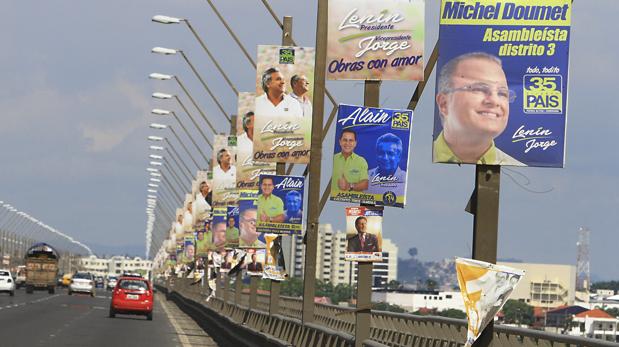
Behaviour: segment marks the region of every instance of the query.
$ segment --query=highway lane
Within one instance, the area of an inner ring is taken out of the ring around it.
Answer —
[[[162,303],[163,295],[157,294],[153,316],[153,321],[147,321],[144,316],[119,315],[112,319],[108,317],[108,313],[111,296],[110,292],[99,290],[94,298],[86,295],[68,295],[64,289],[57,289],[56,294],[51,295],[46,292],[34,292],[34,294],[26,294],[24,288],[16,291],[14,298],[0,293],[0,346],[7,347],[37,346],[62,347],[66,346],[93,347],[105,346],[162,347],[216,346],[201,330],[197,331],[190,320],[180,321],[182,315],[172,303]],[[191,335],[193,340],[189,341],[186,335]],[[172,316],[172,322],[167,316]],[[166,306],[164,311],[162,304]]]

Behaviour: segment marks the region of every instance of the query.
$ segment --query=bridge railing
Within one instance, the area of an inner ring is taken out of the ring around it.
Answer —
[[[223,297],[213,297],[206,301],[207,295],[203,286],[190,284],[190,279],[174,279],[174,284],[166,289],[208,308],[219,316],[258,333],[267,335],[276,346],[354,346],[355,309],[335,305],[315,304],[314,323],[302,324],[301,319],[302,298],[280,296],[279,302],[279,315],[268,315],[269,295],[257,295],[257,309],[248,309],[249,294],[243,293],[238,304],[234,303],[234,295],[228,295],[228,301],[224,302]],[[462,347],[466,337],[467,327],[467,320],[432,316],[422,316],[372,310],[370,340],[364,341],[363,345],[375,347],[393,346],[397,347],[412,346]],[[529,329],[495,325],[492,347],[512,346],[517,347],[594,347],[619,346],[619,344],[600,340],[550,333]]]

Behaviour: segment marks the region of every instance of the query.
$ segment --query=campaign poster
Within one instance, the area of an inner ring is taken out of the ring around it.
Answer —
[[[262,276],[264,268],[264,264],[266,256],[266,249],[247,249],[247,254],[245,258],[245,263],[246,271],[249,276]]]
[[[195,252],[194,237],[193,233],[189,233],[185,235],[184,240],[184,250],[183,248],[184,256],[184,262],[187,263],[193,262],[195,258]]]
[[[572,5],[570,0],[506,0],[480,1],[443,0],[441,6],[439,41],[440,56],[437,65],[436,99],[433,138],[433,162],[542,167],[563,167],[565,160],[565,137],[566,129],[569,45]]]
[[[260,175],[260,187],[259,194],[257,198],[257,231],[263,233],[294,234],[301,234],[302,230],[303,208],[303,199],[305,183],[305,178],[301,176],[271,175]]]
[[[212,248],[215,250],[223,250],[226,244],[226,231],[227,225],[226,221],[227,213],[227,207],[218,207],[213,210],[213,218],[211,223],[212,239]]]
[[[227,206],[226,223],[226,230],[225,234],[226,240],[226,248],[234,248],[238,247],[239,243],[239,206]]]
[[[464,346],[471,346],[482,332],[489,322],[493,321],[495,315],[499,312],[510,296],[512,292],[524,275],[524,271],[506,266],[497,265],[477,260],[461,258],[456,258],[456,269],[458,282],[466,310],[468,323],[467,338]]]
[[[228,135],[215,135],[213,147],[213,195],[212,199],[213,203],[213,208],[220,207],[224,207],[229,204],[235,204],[238,197],[236,189],[236,177],[237,171],[236,164],[237,142],[236,136]]]
[[[305,47],[267,46],[261,44],[258,48],[255,107],[255,127],[257,131],[253,139],[254,151],[254,161],[267,162],[309,163],[310,152],[312,109],[314,74],[315,48]]]
[[[179,237],[181,238],[177,238],[176,243],[176,255],[177,263],[183,263],[184,261],[184,236]]]
[[[266,242],[265,244],[264,234],[258,232],[256,227],[257,219],[257,205],[258,191],[241,191],[239,198],[239,248],[265,248]]]
[[[409,165],[409,148],[413,115],[412,110],[401,110],[348,105],[343,104],[338,107],[334,147],[333,170],[331,177],[331,186],[330,199],[334,201],[353,202],[379,206],[387,206],[404,207],[406,200],[407,173]]]
[[[253,160],[253,146],[255,114],[255,93],[251,93],[241,92],[238,97],[237,122],[237,188],[239,191],[244,190],[258,190],[258,179],[260,174],[274,174],[276,170],[276,163],[271,163],[256,161]]]
[[[327,63],[327,79],[333,80],[424,80],[424,38],[425,34],[424,21],[425,0],[329,0]]]
[[[244,251],[231,249],[226,251],[223,257],[222,264],[221,262],[220,272],[225,273],[229,273],[233,269],[238,266],[245,253]]]
[[[350,261],[367,262],[382,261],[382,226],[383,212],[382,208],[360,206],[362,207],[346,207],[346,230],[347,246],[345,254],[345,260]]]
[[[212,234],[205,229],[201,229],[196,231],[195,250],[196,256],[201,257],[206,257],[210,249],[211,249],[212,239],[209,238]]]
[[[193,212],[193,198],[192,194],[185,194],[184,207],[183,211],[182,224],[182,228],[185,233],[194,231]]]
[[[212,196],[211,187],[212,183],[209,177],[209,171],[198,171],[196,175],[195,185],[192,186],[192,193],[194,196],[193,208],[192,206],[194,223],[197,224],[204,221],[209,217],[211,210],[211,206],[209,200],[212,202]],[[211,172],[210,176],[212,176]]]
[[[285,280],[287,275],[286,270],[285,258],[282,246],[282,235],[272,234],[265,234],[266,244],[266,255],[263,274],[263,278],[281,281]]]

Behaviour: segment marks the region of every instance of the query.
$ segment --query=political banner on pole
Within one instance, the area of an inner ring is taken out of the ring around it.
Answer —
[[[195,252],[194,237],[193,232],[191,233],[187,233],[184,238],[184,250],[183,248],[184,256],[184,262],[186,263],[190,263],[194,261],[195,259]]]
[[[443,0],[441,4],[439,42],[440,56],[437,65],[436,100],[433,137],[433,161],[440,163],[456,163],[548,167],[563,167],[565,159],[565,143],[567,104],[569,45],[572,5],[570,0],[489,0],[481,1]]]
[[[302,229],[303,209],[303,199],[305,182],[305,178],[301,176],[271,175],[260,175],[260,190],[257,199],[257,208],[258,218],[256,227],[258,232],[267,233],[301,234]]]
[[[195,248],[196,256],[201,257],[207,257],[208,253],[211,248],[212,240],[208,238],[212,237],[210,232],[207,232],[206,227],[205,229],[197,230],[196,233]]]
[[[327,62],[327,79],[335,80],[424,80],[424,17],[425,0],[330,0],[329,4]]]
[[[212,172],[208,171],[197,171],[195,183],[195,186],[192,186],[192,193],[194,196],[194,202],[192,207],[194,223],[197,224],[204,221],[209,217],[211,210],[211,206],[208,201],[212,199],[208,197],[211,193],[212,179]]]
[[[404,207],[406,200],[406,193],[407,173],[409,162],[409,148],[413,115],[412,110],[401,110],[348,105],[339,105],[336,126],[330,199],[334,201],[355,202],[373,205]]]
[[[256,227],[257,219],[257,203],[258,191],[241,191],[239,199],[239,248],[265,248],[265,243],[264,234],[258,232]]]
[[[239,243],[239,228],[238,230],[239,222],[239,206],[227,206],[226,227],[226,248],[234,248],[238,247]]]
[[[216,207],[213,211],[213,218],[211,223],[212,237],[212,247],[217,251],[223,250],[226,244],[226,231],[227,225],[226,221],[227,213],[227,207]]]
[[[504,266],[497,265],[477,260],[461,258],[456,258],[456,269],[458,282],[466,310],[468,322],[467,338],[465,346],[471,346],[479,336],[488,324],[501,309],[508,299],[512,292],[524,275],[524,271]]]
[[[265,234],[266,246],[266,259],[263,274],[263,278],[281,281],[285,280],[287,274],[286,269],[285,258],[282,246],[282,235],[274,234]]]
[[[260,45],[258,49],[255,108],[255,127],[257,131],[253,139],[254,151],[254,161],[271,162],[309,163],[311,130],[315,49],[307,47],[268,46]]]
[[[236,162],[237,140],[236,136],[230,135],[215,135],[213,147],[213,207],[224,207],[229,204],[235,204],[238,198],[236,187],[236,177],[237,173]]]
[[[247,249],[247,255],[245,259],[245,265],[248,276],[262,276],[263,272],[266,255],[266,249]]]
[[[382,224],[383,212],[382,208],[360,206],[362,207],[346,207],[346,230],[347,246],[345,254],[345,260],[352,261],[365,262],[382,261]]]
[[[276,163],[271,163],[256,161],[253,160],[253,146],[255,115],[255,93],[249,93],[243,92],[238,95],[237,120],[237,188],[239,191],[244,190],[258,190],[258,178],[260,174],[275,174],[276,168]]]

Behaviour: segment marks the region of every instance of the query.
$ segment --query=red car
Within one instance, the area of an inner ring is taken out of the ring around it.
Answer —
[[[144,278],[132,277],[120,277],[113,291],[109,314],[109,318],[114,318],[116,314],[126,314],[145,315],[148,320],[152,320],[154,314],[152,314],[154,303],[153,289],[150,282]]]

